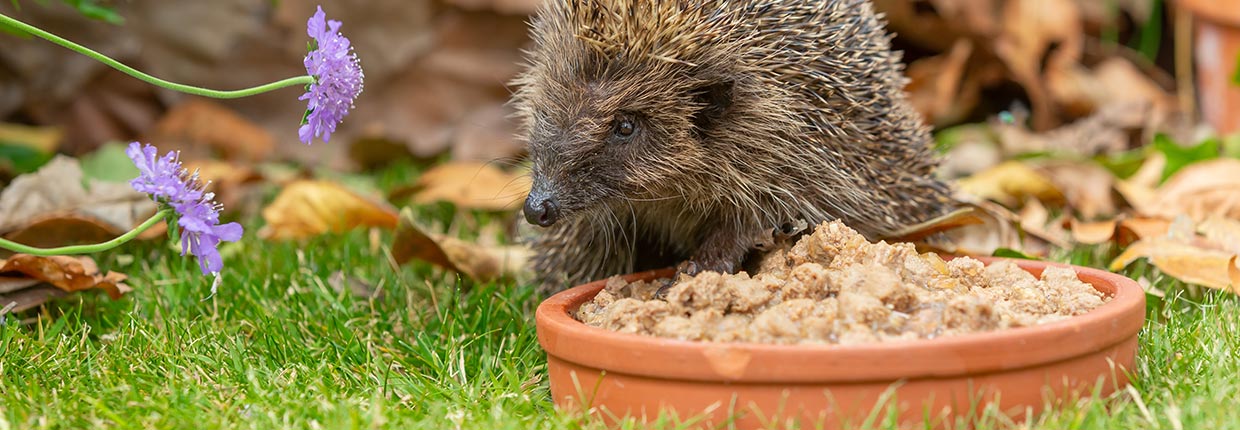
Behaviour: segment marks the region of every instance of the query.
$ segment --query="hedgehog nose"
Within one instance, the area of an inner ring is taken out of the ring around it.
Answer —
[[[552,197],[543,196],[532,194],[525,200],[524,211],[524,215],[527,221],[532,224],[536,224],[543,227],[548,227],[554,224],[558,220],[560,213],[558,202]]]

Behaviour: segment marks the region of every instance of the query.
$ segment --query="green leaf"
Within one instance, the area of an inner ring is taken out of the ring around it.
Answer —
[[[1237,56],[1237,65],[1234,73],[1232,78],[1232,82],[1237,85],[1240,85],[1240,56]]]
[[[0,140],[0,172],[6,172],[14,174],[19,174],[30,173],[36,171],[42,166],[52,159],[53,154],[42,152],[27,145]]]
[[[997,257],[1018,259],[1031,260],[1040,260],[1039,258],[1023,253],[1019,251],[1008,248],[998,248],[993,252],[992,256]]]
[[[1224,157],[1233,158],[1240,158],[1240,134],[1233,134],[1222,138],[1222,153]]]
[[[1105,168],[1118,178],[1123,179],[1127,179],[1137,172],[1146,160],[1151,151],[1144,148],[1130,150],[1102,155],[1095,157],[1096,162]]]
[[[125,153],[125,145],[117,142],[109,142],[96,150],[80,158],[80,164],[85,178],[92,178],[104,181],[119,182],[128,181],[138,176],[139,172],[133,162]]]
[[[1161,176],[1160,182],[1164,181],[1185,166],[1200,161],[1219,158],[1221,142],[1216,138],[1207,139],[1195,146],[1183,147],[1177,144],[1164,134],[1157,134],[1154,139],[1153,145],[1155,149],[1165,155],[1167,160]]]

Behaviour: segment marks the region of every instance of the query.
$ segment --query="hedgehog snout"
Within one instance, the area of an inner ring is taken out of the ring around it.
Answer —
[[[548,227],[552,225],[559,219],[561,214],[559,202],[553,195],[544,188],[535,186],[531,190],[525,201],[523,210],[525,218],[530,224],[535,224],[544,227]]]

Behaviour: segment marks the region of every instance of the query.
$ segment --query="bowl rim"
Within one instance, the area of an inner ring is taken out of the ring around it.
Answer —
[[[1002,258],[977,257],[986,264],[1007,260],[1036,275],[1049,266],[1073,268],[1081,279],[1099,289],[1114,290],[1112,300],[1085,314],[1046,324],[940,338],[850,345],[791,345],[733,342],[700,342],[616,332],[583,324],[568,313],[591,298],[606,285],[606,278],[556,293],[539,305],[535,314],[538,341],[548,354],[562,360],[605,371],[667,379],[751,383],[863,382],[921,378],[940,378],[1014,370],[1071,359],[1110,348],[1136,336],[1145,320],[1145,291],[1133,280],[1111,272],[1066,264]],[[670,268],[624,275],[626,281],[670,275]]]

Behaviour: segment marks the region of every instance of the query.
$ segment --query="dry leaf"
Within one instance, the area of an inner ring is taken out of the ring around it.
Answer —
[[[973,44],[967,39],[958,39],[948,52],[937,56],[923,58],[911,63],[906,72],[909,82],[905,89],[909,94],[909,100],[928,122],[939,125],[956,122],[974,109],[978,101],[980,88],[976,81],[966,79],[966,66],[973,50]]]
[[[957,195],[957,199],[961,204],[973,207],[975,215],[982,220],[982,224],[967,225],[944,232],[948,239],[948,243],[942,244],[935,243],[930,246],[942,252],[963,255],[992,255],[995,250],[1002,248],[1014,249],[1032,255],[1045,255],[1049,250],[1050,238],[1042,237],[1036,232],[1022,232],[1019,216],[1003,206],[993,202],[966,195]]]
[[[1171,222],[1163,219],[1149,218],[1129,218],[1119,221],[1116,231],[1116,243],[1121,246],[1126,246],[1138,240],[1166,235],[1170,228]]]
[[[1116,234],[1117,228],[1119,223],[1115,220],[1111,220],[1092,222],[1083,222],[1073,218],[1070,223],[1072,239],[1078,243],[1092,245],[1105,243],[1111,240]]]
[[[20,273],[29,278],[48,283],[66,292],[72,292],[93,289],[102,289],[115,300],[132,289],[122,282],[127,279],[126,275],[110,271],[105,274],[100,274],[97,266],[91,258],[82,256],[54,256],[46,257],[23,254],[16,254],[7,259],[0,261],[0,274]]]
[[[506,172],[496,167],[494,163],[466,162],[453,162],[434,167],[420,176],[413,186],[415,192],[412,199],[415,204],[425,204],[440,201],[451,202],[460,209],[472,209],[498,211],[510,210],[519,207],[530,187],[528,175]]]
[[[1114,183],[1114,175],[1105,169],[1093,163],[1077,162],[1055,162],[1038,166],[1037,170],[1043,173],[1043,177],[1049,179],[1064,196],[1069,207],[1082,219],[1092,219],[1115,216],[1117,209],[1112,194]]]
[[[392,249],[392,254],[397,263],[402,264],[412,259],[418,259],[463,274],[472,279],[483,282],[500,278],[521,276],[526,269],[526,263],[530,257],[531,251],[523,246],[485,246],[438,234],[428,233],[417,224],[410,209],[405,207],[400,214],[400,224],[397,229]]]
[[[1182,214],[1186,215],[1195,221],[1201,222],[1213,216],[1228,218],[1240,218],[1240,160],[1232,159],[1218,159],[1191,164],[1178,171],[1160,186],[1152,191],[1132,181],[1121,181],[1116,187],[1140,215],[1151,217],[1173,219]]]
[[[961,191],[977,197],[993,200],[1010,207],[1015,207],[1021,204],[1026,198],[1031,197],[1048,202],[1058,202],[1063,200],[1064,196],[1049,179],[1024,163],[1017,161],[1008,161],[956,182]]]
[[[976,214],[976,210],[972,207],[967,207],[950,212],[942,216],[907,227],[891,235],[885,239],[895,242],[912,242],[940,233],[968,225],[984,224],[984,219]]]
[[[225,210],[238,210],[243,197],[250,186],[261,181],[264,177],[253,166],[211,159],[185,161],[184,165],[187,170],[198,173],[201,182],[209,184],[210,189],[215,195],[215,201],[221,204]]]
[[[88,188],[83,187],[83,175],[77,160],[63,156],[58,156],[37,172],[20,176],[0,193],[0,235],[34,238],[39,244],[29,243],[34,246],[54,246],[98,240],[100,228],[111,238],[128,231],[154,214],[157,208],[148,196],[133,190],[129,184],[91,180]],[[55,235],[41,235],[48,231],[58,231]],[[85,225],[93,225],[98,229],[80,228]],[[28,233],[22,233],[27,229],[33,229]]]
[[[16,313],[25,311],[36,307],[52,299],[64,296],[68,294],[62,290],[47,284],[40,283],[33,287],[5,293],[0,293],[0,320],[8,313]]]
[[[0,123],[0,141],[7,143],[16,143],[30,148],[40,153],[50,154],[56,151],[64,135],[63,129],[59,127],[33,127],[24,125],[5,123]]]
[[[1116,272],[1139,258],[1147,258],[1150,263],[1166,274],[1182,281],[1240,294],[1240,289],[1236,289],[1231,281],[1229,264],[1234,266],[1235,254],[1222,251],[1205,249],[1163,237],[1135,242],[1110,264],[1109,269]]]
[[[1083,47],[1083,36],[1079,12],[1071,0],[1012,0],[1004,2],[1001,31],[994,43],[995,53],[1008,68],[1013,79],[1024,87],[1032,105],[1034,129],[1045,130],[1054,125],[1053,100],[1046,87],[1044,74],[1049,70],[1060,70],[1070,67],[1079,61]]]
[[[217,153],[225,159],[255,161],[266,159],[274,149],[275,141],[274,137],[261,128],[229,109],[215,102],[197,98],[193,98],[174,106],[156,125],[146,140],[157,142],[163,150],[180,150],[188,158],[211,158],[212,153]]]
[[[0,294],[4,294],[32,287],[43,282],[39,280],[23,277],[18,277],[0,276]]]
[[[1153,265],[1166,274],[1182,281],[1240,294],[1240,283],[1235,282],[1235,260],[1240,247],[1235,241],[1240,233],[1240,221],[1222,218],[1216,218],[1196,225],[1184,215],[1167,227],[1166,231],[1157,235],[1149,233],[1135,242],[1111,262],[1109,268],[1114,272],[1141,258],[1146,258]]]
[[[267,239],[302,239],[330,232],[341,232],[362,226],[393,228],[397,226],[397,214],[394,208],[384,202],[362,196],[334,182],[318,180],[300,180],[287,185],[269,206],[263,209],[262,214],[267,224],[259,233],[260,237]]]
[[[114,239],[125,232],[102,220],[86,215],[63,214],[37,217],[23,224],[18,225],[3,236],[7,239],[25,245],[43,248],[56,247],[79,243],[99,243]],[[136,239],[148,240],[166,237],[167,229],[166,223],[161,222],[139,234]],[[0,249],[0,254],[6,252]]]

